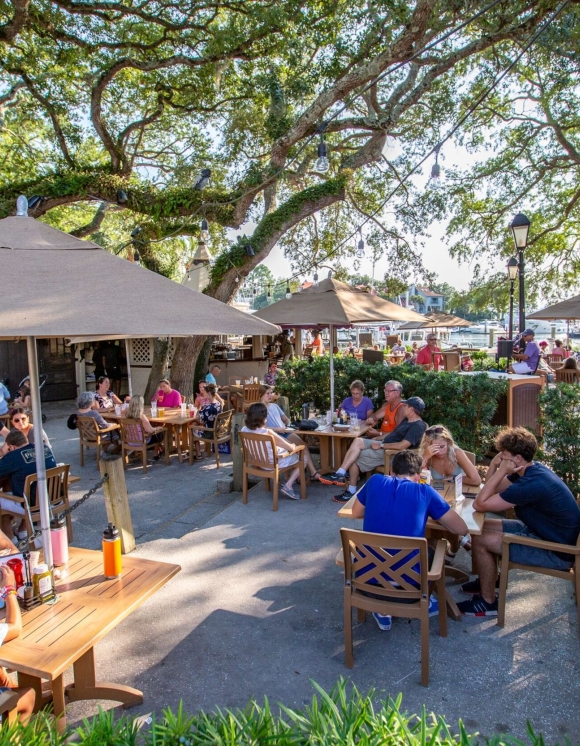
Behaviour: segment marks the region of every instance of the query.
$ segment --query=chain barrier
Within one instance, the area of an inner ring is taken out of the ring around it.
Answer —
[[[105,474],[102,479],[98,481],[95,485],[86,492],[83,496],[67,509],[59,514],[65,517],[69,515],[84,503],[102,487],[109,479],[109,475]],[[28,545],[38,538],[42,537],[42,532],[38,529],[33,531],[32,535],[25,538],[16,543],[17,548],[21,551],[27,551]]]

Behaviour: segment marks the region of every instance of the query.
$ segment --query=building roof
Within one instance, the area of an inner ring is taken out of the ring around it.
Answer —
[[[442,293],[437,293],[427,288],[416,286],[417,293],[422,295],[426,297],[444,297]]]

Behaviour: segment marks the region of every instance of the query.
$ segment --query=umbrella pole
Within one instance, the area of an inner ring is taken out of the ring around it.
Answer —
[[[335,395],[334,388],[334,370],[333,347],[333,325],[329,325],[330,347],[330,367],[329,371],[330,375],[330,399],[331,411],[334,412],[335,406],[334,399]]]
[[[30,381],[30,391],[34,426],[36,427],[35,447],[37,482],[37,497],[40,513],[44,561],[51,570],[53,566],[52,548],[50,538],[50,518],[47,491],[46,470],[44,448],[40,394],[36,342],[36,338],[29,335],[26,339]]]
[[[126,337],[125,341],[126,353],[126,364],[128,379],[128,388],[129,396],[132,397],[132,383],[130,361],[130,356],[129,341]]]

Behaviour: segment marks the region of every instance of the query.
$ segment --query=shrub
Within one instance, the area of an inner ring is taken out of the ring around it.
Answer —
[[[563,383],[551,388],[546,388],[541,394],[539,399],[541,414],[542,440],[539,458],[551,468],[568,486],[575,496],[580,495],[580,387]]]
[[[384,385],[387,380],[398,380],[403,384],[404,397],[419,396],[426,402],[425,420],[431,424],[442,423],[449,428],[457,442],[462,447],[481,456],[487,449],[496,431],[490,424],[497,407],[498,398],[507,392],[507,382],[492,379],[485,375],[468,376],[452,373],[427,371],[417,366],[400,365],[387,367],[380,363],[369,364],[348,356],[335,358],[335,405],[339,404],[349,393],[349,384],[357,378],[364,382],[367,394],[378,408],[384,401]],[[292,416],[299,417],[302,403],[311,402],[322,411],[326,411],[330,405],[329,357],[306,360],[294,360],[285,364],[286,376],[277,382],[277,392],[289,398]]]
[[[304,710],[290,709],[281,704],[274,712],[266,698],[263,705],[253,700],[242,710],[218,709],[210,714],[201,711],[194,715],[185,714],[181,703],[176,713],[167,708],[159,720],[153,717],[150,729],[139,732],[138,720],[125,715],[115,722],[112,712],[101,712],[72,732],[58,734],[49,718],[41,714],[27,726],[17,725],[0,729],[0,746],[12,746],[17,743],[33,746],[63,746],[74,732],[74,743],[104,746],[255,746],[270,744],[274,746],[330,746],[334,744],[345,744],[405,746],[477,746],[484,743],[478,734],[469,735],[460,719],[457,728],[451,728],[441,716],[421,710],[420,716],[401,710],[402,696],[377,701],[377,693],[373,689],[364,695],[341,678],[329,693],[312,681],[316,693]],[[546,746],[543,737],[536,734],[528,723],[528,743],[511,736],[494,736],[484,741],[489,746]]]

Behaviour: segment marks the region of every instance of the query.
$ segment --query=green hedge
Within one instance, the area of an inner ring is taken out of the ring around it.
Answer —
[[[545,388],[540,397],[542,437],[541,449],[538,457],[556,473],[568,486],[575,496],[580,495],[580,387],[562,383],[550,388]]]
[[[486,374],[467,376],[451,373],[426,371],[420,367],[403,365],[387,367],[380,363],[371,364],[359,361],[352,357],[339,355],[335,359],[335,403],[337,407],[349,393],[349,384],[356,379],[362,380],[366,387],[366,394],[374,401],[377,408],[384,402],[384,383],[390,379],[402,382],[404,397],[419,396],[425,401],[427,407],[424,418],[429,424],[443,424],[449,428],[458,444],[480,456],[485,453],[496,431],[491,425],[499,397],[507,392],[507,381],[492,380]],[[293,360],[284,364],[284,375],[278,378],[276,389],[282,395],[288,396],[293,417],[299,417],[302,403],[311,402],[322,411],[326,411],[330,405],[329,357],[322,357],[311,360]]]
[[[217,710],[211,713],[201,711],[194,715],[186,714],[180,704],[177,713],[167,708],[160,719],[153,718],[150,728],[140,730],[136,719],[126,715],[115,721],[112,711],[102,712],[76,729],[58,735],[48,717],[42,715],[26,727],[20,726],[0,728],[0,746],[12,746],[17,743],[29,746],[64,746],[66,739],[74,735],[73,742],[88,746],[261,746],[339,746],[353,744],[361,746],[481,746],[546,746],[542,736],[536,735],[528,723],[528,742],[509,736],[493,736],[484,740],[477,734],[468,734],[461,720],[456,728],[451,728],[442,717],[422,710],[421,715],[409,714],[401,710],[402,696],[377,702],[377,693],[373,690],[362,696],[355,687],[340,679],[329,694],[313,682],[316,693],[309,705],[298,711],[279,704],[280,712],[271,708],[266,698],[263,705],[252,700],[244,710]]]

